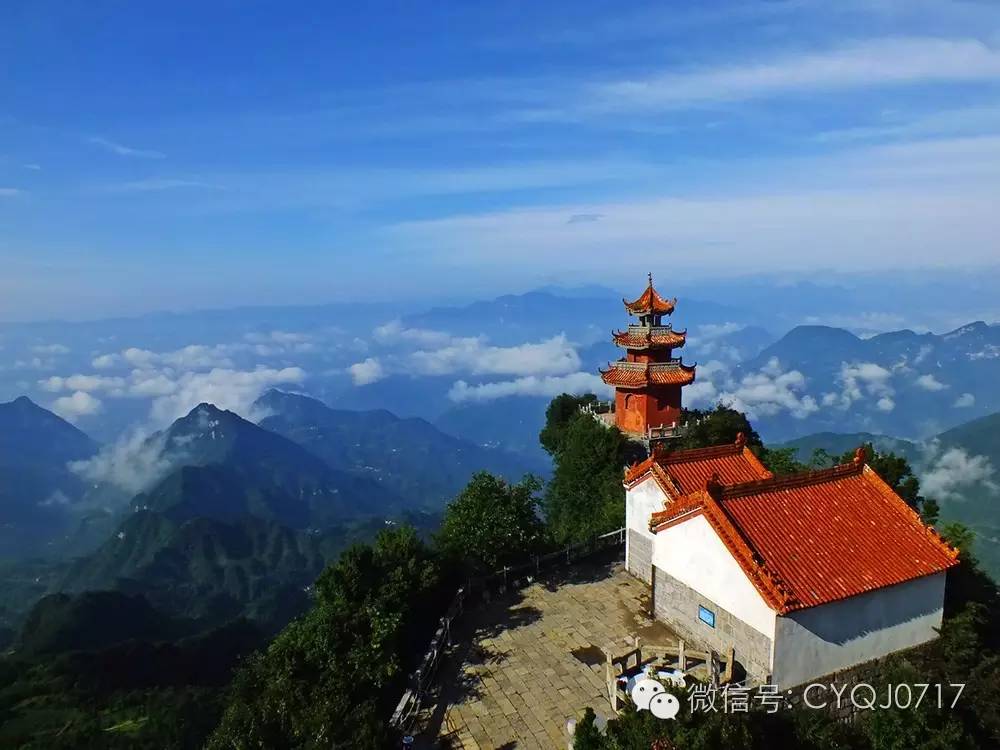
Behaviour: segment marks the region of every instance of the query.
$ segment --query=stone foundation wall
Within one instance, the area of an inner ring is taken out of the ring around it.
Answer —
[[[647,584],[652,584],[652,559],[653,539],[633,529],[628,529],[628,558],[626,562],[626,569],[633,575]]]
[[[653,567],[653,605],[655,617],[670,625],[679,635],[695,647],[705,647],[716,650],[721,654],[733,647],[736,662],[744,668],[751,682],[758,683],[765,681],[770,673],[772,640],[742,621],[720,606],[658,568]],[[699,604],[715,613],[715,624],[714,628],[699,619]]]

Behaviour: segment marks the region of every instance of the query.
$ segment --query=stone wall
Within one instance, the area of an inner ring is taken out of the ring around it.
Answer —
[[[772,643],[770,638],[742,621],[720,606],[658,568],[653,566],[653,605],[655,617],[670,625],[680,636],[691,643],[692,647],[713,649],[723,654],[732,646],[736,662],[745,669],[748,677],[752,682],[764,682],[770,673]],[[715,613],[715,628],[710,626],[699,619],[699,604]]]
[[[652,554],[653,542],[652,538],[633,529],[628,529],[628,558],[626,562],[626,568],[633,575],[647,584],[652,584]]]

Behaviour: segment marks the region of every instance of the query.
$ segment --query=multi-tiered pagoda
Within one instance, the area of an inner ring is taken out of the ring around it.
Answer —
[[[687,331],[674,331],[670,323],[662,323],[663,317],[672,315],[677,299],[666,300],[654,289],[650,273],[648,287],[639,298],[631,302],[623,300],[627,313],[638,318],[638,324],[630,324],[626,330],[613,333],[614,344],[625,349],[627,355],[600,372],[603,381],[616,389],[614,415],[616,426],[624,432],[648,442],[670,435],[680,422],[682,387],[694,381],[696,368],[685,366],[680,359],[672,356],[673,349],[683,347]]]

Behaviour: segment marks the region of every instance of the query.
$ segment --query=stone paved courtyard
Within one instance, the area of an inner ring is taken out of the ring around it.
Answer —
[[[456,645],[442,666],[438,679],[443,691],[424,726],[424,736],[438,736],[438,746],[452,748],[563,748],[567,746],[566,721],[571,717],[579,718],[587,706],[606,716],[612,715],[605,684],[605,647],[612,646],[623,652],[636,634],[645,642],[673,642],[677,638],[667,627],[649,618],[649,588],[623,571],[620,563],[602,563],[575,568],[571,576],[538,582],[504,599],[468,612],[455,634]]]

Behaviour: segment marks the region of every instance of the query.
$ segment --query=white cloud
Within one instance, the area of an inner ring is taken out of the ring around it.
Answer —
[[[607,396],[611,391],[596,374],[578,372],[559,376],[526,376],[511,380],[471,385],[462,380],[457,381],[449,391],[449,398],[455,402],[476,401],[487,401],[510,396],[538,396],[553,397],[562,393],[573,393],[577,394],[589,392]]]
[[[966,408],[974,406],[976,400],[974,394],[967,392],[965,392],[956,399],[953,405],[956,408]]]
[[[161,434],[151,435],[143,430],[137,430],[102,448],[97,455],[88,460],[71,462],[70,469],[92,484],[109,483],[131,495],[143,491],[167,474],[173,463],[164,455],[165,435]]]
[[[772,357],[759,372],[746,374],[737,384],[729,383],[727,389],[718,392],[717,401],[745,413],[751,419],[763,416],[773,416],[785,410],[797,419],[803,419],[820,409],[813,397],[805,393],[806,381],[804,375],[797,370],[783,371],[779,359]]]
[[[435,376],[465,373],[473,375],[561,375],[576,372],[581,363],[575,347],[563,333],[537,343],[525,343],[513,346],[495,346],[488,343],[487,337],[455,337],[444,331],[406,327],[398,320],[392,320],[374,329],[373,338],[377,344],[405,352],[394,355],[391,361],[394,370],[411,374]],[[373,376],[380,378],[389,374],[389,366],[376,358],[370,357],[354,366],[362,379]]]
[[[373,383],[383,379],[386,375],[385,371],[379,359],[370,356],[363,361],[350,365],[348,369],[354,384],[359,386]]]
[[[628,247],[630,263],[644,267],[662,263],[664,247],[676,251],[671,263],[678,272],[699,272],[716,264],[732,275],[770,270],[815,272],[817,261],[836,252],[839,262],[858,270],[888,270],[901,264],[934,266],[944,257],[965,265],[991,265],[993,242],[1000,229],[993,188],[1000,175],[1000,137],[991,136],[843,150],[835,154],[776,158],[744,165],[725,185],[682,200],[653,190],[633,198],[593,203],[566,203],[403,222],[385,229],[385,240],[420,255],[440,268],[486,267],[500,273],[516,267],[551,273],[571,262],[577,276],[607,276],[607,247]],[[566,214],[597,211],[606,217],[594,224],[565,224]],[[730,175],[732,163],[713,162],[714,174]],[[953,237],[970,237],[970,241],[955,249]],[[904,239],[897,230],[902,224],[910,228]]]
[[[189,345],[180,349],[158,355],[161,361],[176,368],[187,369],[204,369],[216,367],[224,368],[233,367],[232,362],[229,357],[225,355],[226,345],[219,346]]]
[[[921,346],[916,356],[913,361],[913,365],[918,365],[925,361],[929,355],[933,352],[934,347],[930,345],[921,345]]]
[[[720,324],[706,324],[697,327],[687,338],[687,350],[696,354],[701,358],[710,357],[736,364],[742,360],[744,356],[739,347],[728,341],[728,337],[744,329],[745,325],[733,322],[727,322]]]
[[[941,382],[932,374],[925,374],[920,376],[915,380],[915,384],[922,389],[933,392],[941,391],[949,387],[947,385]]]
[[[51,410],[68,421],[75,421],[81,417],[95,414],[101,410],[102,402],[90,394],[84,391],[76,391],[72,395],[61,397],[55,400],[51,406]]]
[[[793,94],[941,81],[993,80],[1000,76],[1000,53],[975,39],[907,38],[882,38],[867,40],[830,50],[777,57],[767,61],[747,61],[737,64],[675,72],[592,86],[589,92],[592,103],[587,109],[601,111],[675,109],[720,102],[736,102]]]
[[[124,378],[117,377],[108,377],[97,375],[75,374],[67,377],[53,376],[38,382],[39,386],[44,390],[51,392],[57,392],[64,390],[82,391],[86,392],[119,390],[125,386]]]
[[[96,369],[110,369],[116,365],[120,358],[119,354],[102,354],[92,359],[91,365]]]
[[[922,490],[927,496],[945,499],[960,499],[963,492],[980,485],[993,494],[1000,489],[994,479],[995,470],[988,457],[981,455],[971,455],[962,448],[955,447],[944,450],[936,442],[928,445],[926,460],[928,468],[920,476]]]
[[[499,347],[486,344],[483,338],[455,338],[446,346],[432,350],[423,350],[412,353],[409,358],[412,369],[419,374],[430,375],[441,375],[459,372],[481,375],[493,374],[504,375],[560,375],[576,371],[580,365],[580,359],[575,349],[565,336],[561,334],[545,341],[508,347]]]
[[[64,507],[68,506],[72,503],[71,499],[61,490],[57,489],[45,499],[37,503],[39,507]]]
[[[135,347],[131,347],[121,352],[122,358],[129,364],[139,367],[150,367],[159,361],[159,355],[152,351]]]
[[[724,388],[732,383],[728,365],[718,360],[710,360],[697,366],[696,381],[683,389],[684,404],[691,407],[714,407],[719,401],[719,387]]]
[[[318,350],[314,334],[274,330],[269,332],[257,332],[245,334],[244,340],[252,344],[251,351],[260,356],[274,356],[285,353],[310,353]],[[243,347],[232,346],[231,349],[235,351]]]
[[[411,344],[419,346],[438,346],[446,344],[453,338],[446,332],[427,329],[404,327],[401,321],[397,319],[388,322],[374,329],[373,334],[375,339],[381,343],[406,346]]]
[[[876,401],[876,406],[880,411],[887,412],[893,411],[895,407],[895,402],[890,396],[883,396]]]
[[[165,396],[175,393],[178,388],[176,381],[166,374],[157,370],[137,369],[132,371],[128,391],[129,395],[137,397],[152,397]]]
[[[848,363],[844,362],[837,377],[842,389],[840,393],[824,393],[822,399],[823,406],[836,406],[843,409],[850,408],[854,403],[863,399],[866,395],[879,398],[876,405],[881,411],[891,411],[895,406],[893,399],[894,390],[891,384],[892,372],[876,363]]]
[[[70,348],[62,344],[54,343],[54,344],[37,345],[30,347],[33,353],[46,355],[60,355],[70,353]]]
[[[94,136],[88,139],[89,143],[100,147],[105,150],[120,156],[128,157],[152,159],[164,159],[166,155],[158,151],[144,149],[140,149],[129,147],[106,138]]]
[[[300,367],[273,368],[259,367],[250,371],[215,368],[205,373],[187,372],[174,379],[175,387],[173,393],[155,398],[151,408],[151,418],[154,423],[164,424],[184,415],[200,403],[204,402],[211,403],[223,410],[230,410],[249,418],[252,404],[266,388],[281,384],[302,383],[306,374]]]

